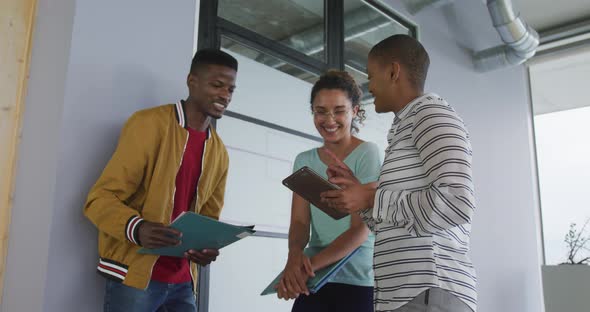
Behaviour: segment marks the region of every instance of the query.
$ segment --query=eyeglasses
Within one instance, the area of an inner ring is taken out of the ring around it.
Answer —
[[[349,111],[348,109],[344,110],[337,110],[333,112],[329,111],[322,111],[312,110],[312,114],[317,118],[319,119],[326,120],[330,117],[334,119],[338,119],[346,116]]]

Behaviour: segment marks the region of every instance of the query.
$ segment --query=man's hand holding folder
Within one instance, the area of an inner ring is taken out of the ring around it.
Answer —
[[[160,248],[164,247],[177,246],[181,244],[182,232],[176,229],[164,225],[160,223],[156,223],[147,221],[143,221],[138,228],[138,239],[142,247],[152,249]],[[201,250],[189,249],[184,254],[185,258],[202,266],[205,266],[216,260],[217,256],[219,256],[219,251],[215,249],[205,249]]]
[[[176,246],[180,244],[180,239],[182,236],[181,232],[173,228],[171,228],[160,223],[149,222],[145,220],[141,222],[137,231],[138,235],[138,239],[141,246],[147,248],[152,249],[171,246]]]
[[[152,245],[144,246],[137,252],[143,254],[151,254],[186,258],[201,265],[207,265],[216,259],[219,254],[218,250],[226,246],[253,234],[256,232],[252,226],[239,226],[226,223],[204,216],[191,212],[184,212],[176,218],[168,228],[160,224],[150,224],[146,229],[144,237],[149,238]],[[169,237],[163,239],[162,235]]]
[[[191,261],[196,263],[202,266],[205,266],[216,260],[217,256],[219,255],[219,251],[215,249],[204,249],[200,251],[193,249],[191,249],[186,252],[185,253],[185,257]]]

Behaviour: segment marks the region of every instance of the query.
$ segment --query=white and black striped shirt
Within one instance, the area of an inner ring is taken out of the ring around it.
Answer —
[[[391,311],[402,306],[427,289],[437,287],[451,292],[475,311],[476,305],[475,270],[468,255],[472,216],[475,208],[474,192],[471,163],[472,153],[468,135],[462,120],[444,100],[435,94],[426,94],[406,105],[396,116],[388,137],[388,144],[373,208],[360,214],[376,235],[374,254],[375,292],[375,312]]]

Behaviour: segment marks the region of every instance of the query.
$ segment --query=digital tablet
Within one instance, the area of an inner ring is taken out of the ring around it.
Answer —
[[[290,189],[333,218],[337,220],[349,215],[329,207],[326,204],[321,202],[320,193],[331,190],[337,190],[341,189],[337,185],[333,184],[308,167],[304,166],[282,181],[283,185]]]

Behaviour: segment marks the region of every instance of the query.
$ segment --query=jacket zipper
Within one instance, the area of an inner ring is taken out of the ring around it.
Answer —
[[[187,137],[184,145],[182,154],[179,165],[178,165],[175,177],[176,177],[177,176],[181,166],[184,156],[190,133],[187,132]],[[176,189],[176,183],[174,183],[174,187],[172,199],[172,212],[174,208],[174,201]],[[160,256],[158,256],[155,261],[152,265],[150,271],[150,280],[153,273],[153,269],[156,263]],[[171,211],[169,218],[169,219],[171,223],[171,217],[172,213]],[[177,179],[176,178],[173,180],[175,181]],[[190,265],[189,267],[189,272],[190,270]],[[191,275],[192,277],[192,272]]]
[[[208,138],[206,138],[204,143],[203,152],[201,163],[201,172],[199,177],[198,180],[195,192],[195,205],[193,208],[195,213],[197,213],[198,199],[198,195],[199,183],[198,183],[203,174],[203,170],[205,161],[205,155],[207,148],[207,144]],[[198,293],[197,286],[195,282],[195,277],[193,274],[192,268],[190,268],[190,260],[189,262],[189,271],[192,279],[193,287],[193,292],[196,296]],[[207,129],[208,133],[211,130]],[[198,268],[198,264],[196,264],[197,266]]]

